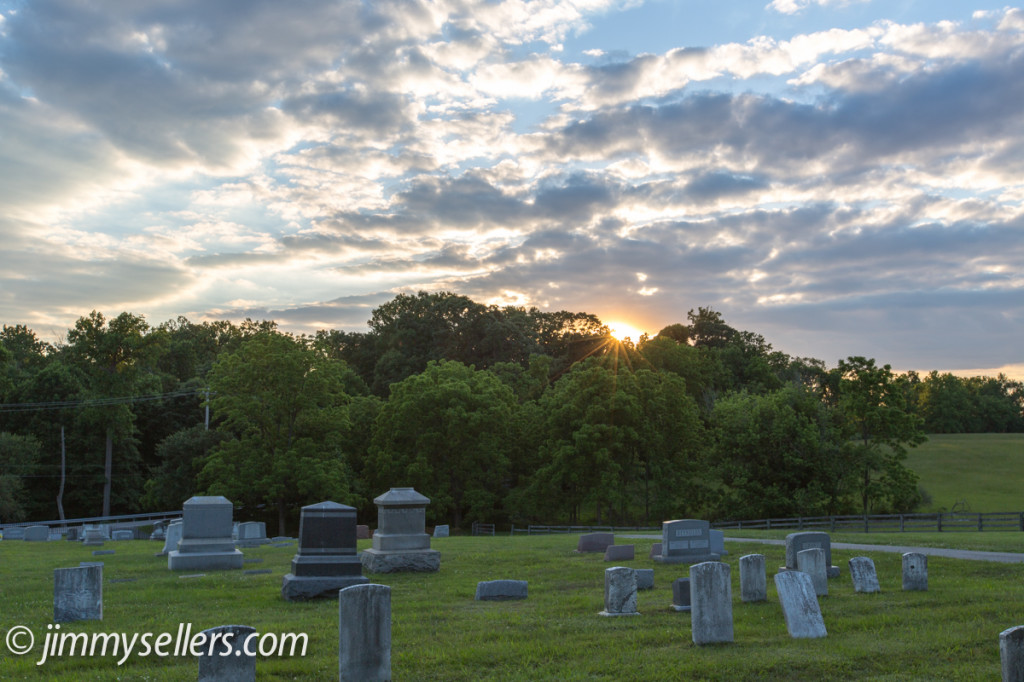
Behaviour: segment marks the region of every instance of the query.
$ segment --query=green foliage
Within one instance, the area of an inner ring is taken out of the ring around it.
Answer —
[[[237,350],[220,356],[208,376],[213,395],[212,408],[218,420],[217,429],[230,436],[212,449],[200,473],[200,488],[211,494],[224,495],[236,503],[255,508],[265,503],[278,511],[279,534],[284,534],[287,514],[295,515],[301,506],[325,500],[346,499],[351,485],[343,453],[344,435],[348,426],[348,395],[343,391],[350,371],[343,362],[323,358],[292,337],[275,332],[258,333],[244,341]]]
[[[31,436],[24,436],[0,431],[0,520],[6,523],[22,521],[26,518],[26,498],[23,482],[23,477],[32,475],[42,454],[39,442]]]
[[[227,438],[225,433],[216,429],[208,430],[202,425],[196,425],[174,433],[161,441],[156,450],[160,464],[146,483],[142,503],[146,508],[167,510],[181,508],[183,502],[196,494],[196,479],[204,460],[211,450]]]
[[[511,390],[492,374],[454,361],[429,361],[424,372],[392,385],[391,396],[378,415],[369,457],[370,479],[381,492],[395,486],[412,486],[432,500],[427,512],[437,523],[448,522],[460,527],[464,520],[493,519],[500,508],[508,470],[513,420],[518,404]]]

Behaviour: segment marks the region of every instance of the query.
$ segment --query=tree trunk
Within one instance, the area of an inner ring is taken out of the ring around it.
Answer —
[[[277,502],[278,514],[278,521],[279,525],[278,530],[278,536],[282,537],[286,537],[286,513],[285,502],[283,498],[279,498]]]
[[[65,431],[63,424],[61,427],[61,473],[59,490],[56,501],[58,509],[59,519],[64,522],[65,517],[62,503],[62,499],[65,485],[66,473]]]
[[[112,455],[113,433],[112,427],[108,427],[106,434],[105,465],[104,476],[103,506],[102,517],[110,516],[110,503],[111,491],[112,469]]]

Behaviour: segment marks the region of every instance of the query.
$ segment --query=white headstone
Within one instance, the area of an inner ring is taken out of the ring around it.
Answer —
[[[691,621],[692,641],[698,645],[729,642],[734,640],[730,568],[728,564],[720,562],[705,562],[690,566],[691,600]]]
[[[338,595],[339,607],[339,681],[344,682],[382,682],[391,680],[391,587],[377,584],[366,584],[348,587],[340,590]]]
[[[848,561],[855,592],[864,593],[875,593],[880,592],[880,588],[873,560],[867,557],[854,557]]]
[[[906,591],[928,591],[928,568],[927,555],[911,552],[902,555],[902,589]]]
[[[739,563],[740,573],[741,598],[743,602],[759,602],[767,600],[766,557],[761,554],[752,554],[740,557]]]
[[[639,615],[637,608],[637,584],[634,570],[627,567],[613,567],[605,570],[605,585],[604,598],[605,610],[599,613],[603,616],[628,616]]]
[[[797,553],[797,571],[809,574],[817,596],[828,596],[828,585],[826,567],[826,556],[824,550],[820,549],[806,549]]]
[[[102,620],[103,614],[102,579],[103,565],[90,565],[78,567],[54,569],[54,622],[58,623],[85,620]]]
[[[446,524],[444,525],[439,525],[434,527],[433,537],[438,538],[449,537],[450,533],[450,526]]]
[[[810,576],[800,571],[788,571],[778,573],[773,577],[782,607],[788,632],[792,638],[821,638],[827,635],[820,608]]]
[[[178,545],[181,539],[182,524],[182,520],[175,520],[168,525],[165,532],[165,543],[161,554],[166,555],[171,551],[178,549]]]

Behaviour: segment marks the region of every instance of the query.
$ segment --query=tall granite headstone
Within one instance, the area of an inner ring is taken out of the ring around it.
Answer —
[[[356,585],[366,584],[370,581],[362,575],[362,565],[357,553],[356,526],[356,508],[328,501],[301,508],[298,554],[292,559],[292,572],[284,576],[282,584],[282,597],[289,601],[301,601],[322,596],[336,597],[339,590]]]
[[[173,570],[224,570],[241,569],[243,564],[243,554],[235,548],[231,535],[233,507],[232,503],[222,496],[197,496],[189,499],[183,504],[182,536],[177,548],[168,553],[168,569]]]
[[[902,554],[902,589],[905,591],[928,591],[928,568],[927,555],[912,552]]]
[[[714,553],[711,548],[710,525],[708,521],[690,519],[663,521],[662,552],[660,557],[652,557],[657,561],[665,563],[681,563],[694,564],[720,560],[720,554]]]
[[[734,638],[730,570],[730,566],[726,563],[714,561],[701,563],[690,566],[691,596],[691,621],[692,641],[698,645],[732,642]]]
[[[874,564],[872,559],[868,557],[855,557],[850,559],[848,563],[855,591],[859,593],[876,593],[881,591]]]
[[[182,524],[182,520],[175,520],[168,525],[165,531],[165,540],[163,548],[160,554],[166,555],[173,550],[177,550],[181,539]]]
[[[430,549],[430,537],[425,531],[425,509],[430,500],[410,487],[391,489],[373,500],[378,508],[378,526],[372,538],[372,547],[359,554],[364,569],[370,573],[413,572],[434,572],[440,569],[440,551]]]
[[[224,625],[201,631],[206,638],[198,660],[198,682],[253,682],[255,677],[257,642],[251,639],[257,635],[255,627],[240,625]]]
[[[368,584],[353,586],[340,590],[338,595],[339,607],[339,681],[344,682],[385,682],[391,680],[391,587],[383,585]]]
[[[740,579],[741,601],[746,602],[759,602],[767,600],[766,557],[762,554],[751,554],[740,557],[739,563],[740,569]]]
[[[802,550],[797,553],[797,571],[809,574],[817,596],[828,596],[828,584],[825,554],[824,550],[816,548]]]
[[[826,630],[815,590],[810,577],[805,573],[797,571],[778,572],[774,577],[775,586],[781,603],[788,632],[792,638],[819,638],[827,636]]]
[[[612,617],[619,616],[630,616],[639,615],[637,608],[637,582],[634,570],[627,567],[613,567],[605,570],[605,583],[604,600],[605,608],[599,615]]]

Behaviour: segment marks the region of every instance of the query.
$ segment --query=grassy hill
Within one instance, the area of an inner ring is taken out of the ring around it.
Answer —
[[[1024,434],[953,434],[949,435],[930,435],[927,442],[910,451],[905,464],[920,477],[920,484],[933,500],[920,511],[951,511],[956,503],[960,503],[958,509],[966,505],[966,511],[983,512],[1024,511],[1024,496],[1020,493],[1024,478]]]

